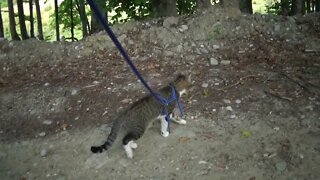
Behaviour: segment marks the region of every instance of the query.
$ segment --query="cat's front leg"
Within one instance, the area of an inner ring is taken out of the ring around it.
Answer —
[[[168,137],[169,135],[168,126],[168,122],[166,120],[165,116],[160,116],[159,118],[161,122],[161,135],[164,137]]]
[[[173,113],[170,114],[170,119],[173,119],[171,120],[178,124],[183,125],[184,125],[188,122],[187,121],[183,119],[178,116],[174,116],[176,115]]]

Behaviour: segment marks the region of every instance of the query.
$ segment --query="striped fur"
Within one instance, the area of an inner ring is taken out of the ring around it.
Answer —
[[[122,143],[126,151],[129,158],[132,158],[132,152],[128,154],[127,149],[132,151],[130,147],[126,147],[132,142],[139,139],[145,132],[155,119],[159,118],[161,114],[162,106],[152,95],[148,95],[136,102],[128,109],[122,113],[118,117],[114,122],[110,133],[105,143],[99,146],[92,146],[90,150],[94,153],[100,153],[104,151],[109,149],[116,140],[118,135],[120,131],[123,131]],[[170,98],[172,90],[170,85],[176,86],[175,87],[178,92],[176,92],[177,96],[180,97],[180,93],[186,91],[190,83],[184,75],[178,75],[176,79],[169,85],[162,88],[158,91],[163,97]],[[172,113],[176,105],[177,104],[173,103],[168,106],[169,113]],[[136,148],[136,143],[134,148]]]

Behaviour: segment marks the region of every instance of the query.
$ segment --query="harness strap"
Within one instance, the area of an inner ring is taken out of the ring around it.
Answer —
[[[158,94],[154,92],[143,78],[135,66],[125,50],[120,43],[111,29],[108,25],[107,21],[104,19],[102,13],[93,1],[94,0],[87,0],[92,10],[95,12],[96,16],[99,20],[107,33],[117,48],[120,52],[126,62],[127,62],[131,69],[145,87],[151,94],[153,96],[163,105],[164,105],[164,112],[166,116],[166,119],[168,123],[168,128],[170,132],[169,123],[170,125],[170,118],[166,107],[171,103],[176,100],[180,111],[180,115],[182,116],[182,109],[178,98],[176,94],[176,90],[172,85],[172,96],[168,99],[165,98]]]

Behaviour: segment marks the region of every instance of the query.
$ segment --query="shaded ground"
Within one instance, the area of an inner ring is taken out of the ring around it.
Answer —
[[[256,179],[320,179],[320,153],[320,57],[320,14],[313,14],[303,17],[282,17],[267,15],[242,16],[230,18],[228,13],[221,10],[214,11],[188,17],[157,19],[140,22],[133,22],[113,28],[140,70],[152,87],[157,88],[172,79],[175,73],[182,72],[193,75],[194,84],[188,96],[183,99],[188,124],[184,126],[173,125],[171,135],[167,138],[162,138],[157,122],[138,143],[138,147],[133,160],[128,160],[120,146],[109,152],[98,155],[92,155],[88,147],[103,141],[110,130],[109,123],[119,112],[141,97],[146,91],[132,74],[108,38],[103,32],[76,43],[49,43],[32,40],[17,42],[0,41],[0,121],[0,135],[1,139],[0,152],[0,176],[4,179],[114,179],[121,177],[127,179]]]

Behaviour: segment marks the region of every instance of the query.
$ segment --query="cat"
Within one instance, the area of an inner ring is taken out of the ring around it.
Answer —
[[[128,158],[133,158],[133,149],[137,149],[137,144],[135,141],[139,139],[152,124],[154,120],[159,119],[161,126],[161,134],[164,138],[169,136],[168,123],[163,113],[163,106],[153,95],[149,95],[144,97],[136,102],[129,108],[119,115],[115,120],[111,129],[111,131],[105,143],[99,146],[92,146],[90,150],[94,153],[101,153],[105,150],[108,150],[116,140],[117,136],[122,135],[122,144]],[[160,89],[158,92],[160,95],[167,99],[171,97],[173,86],[176,93],[178,100],[181,95],[185,94],[187,90],[191,84],[191,75],[187,78],[185,75],[179,74],[174,81],[173,81],[168,85]],[[179,124],[186,124],[186,120],[179,118],[175,114],[176,100],[167,106],[167,110],[172,120],[173,121]]]

